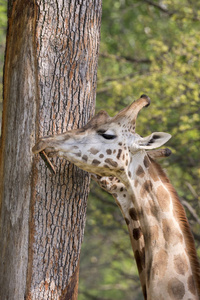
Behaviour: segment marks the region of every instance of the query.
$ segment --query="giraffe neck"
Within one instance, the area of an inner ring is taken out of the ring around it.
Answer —
[[[195,250],[194,243],[183,207],[182,207],[172,186],[162,170],[148,157],[144,151],[139,151],[137,154],[133,155],[126,175],[122,178],[127,188],[129,195],[134,195],[133,199],[136,212],[139,218],[140,226],[134,234],[139,236],[142,232],[144,236],[145,250],[145,267],[146,277],[147,299],[184,299],[198,299],[199,292],[200,276],[198,268],[198,261]]]
[[[118,178],[114,177],[100,177],[93,174],[92,173],[92,177],[100,186],[114,197],[115,201],[119,208],[127,225],[131,242],[132,248],[135,258],[138,270],[143,293],[145,299],[147,299],[146,290],[145,266],[145,257],[144,242],[144,238],[142,233],[138,236],[139,235],[134,236],[134,232],[137,232],[138,228],[140,228],[140,224],[133,204],[132,197],[129,195],[125,186]]]
[[[141,230],[140,229],[140,223],[135,209],[133,203],[132,198],[128,193],[126,189],[123,184],[119,183],[116,185],[117,189],[111,192],[111,193],[115,199],[116,202],[124,218],[128,228],[131,244],[138,270],[140,281],[142,288],[144,299],[147,299],[146,289],[146,285],[145,262],[145,250],[144,237]]]
[[[131,201],[128,207],[127,206],[125,207],[121,205],[122,203],[122,198],[120,198],[117,193],[116,198],[116,202],[118,205],[123,215],[127,225],[131,243],[132,248],[137,266],[141,285],[144,297],[144,299],[147,299],[146,286],[146,282],[145,261],[145,250],[144,237],[141,230],[140,229],[140,223],[138,219],[137,214],[133,205]]]

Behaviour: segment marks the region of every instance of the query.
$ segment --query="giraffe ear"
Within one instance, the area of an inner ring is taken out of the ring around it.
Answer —
[[[165,144],[171,137],[171,135],[167,133],[161,132],[155,132],[150,135],[144,138],[139,139],[138,144],[138,148],[140,149],[144,149],[148,150],[158,148]]]

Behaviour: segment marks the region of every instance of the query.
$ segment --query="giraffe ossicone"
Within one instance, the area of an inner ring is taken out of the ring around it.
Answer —
[[[136,119],[139,112],[143,107],[148,106],[150,102],[148,97],[144,95],[112,118],[105,112],[101,111],[85,126],[81,129],[72,130],[65,133],[40,139],[33,149],[34,154],[43,151],[48,155],[64,157],[79,167],[85,170],[101,176],[110,176],[118,178],[125,186],[129,197],[131,197],[140,226],[132,234],[135,239],[144,236],[145,274],[145,294],[147,300],[160,300],[165,299],[176,300],[200,299],[200,269],[193,238],[184,210],[173,187],[160,167],[151,157],[147,155],[146,150],[155,149],[163,145],[170,139],[171,135],[167,133],[156,132],[144,138],[135,133]],[[140,268],[144,268],[143,263]]]

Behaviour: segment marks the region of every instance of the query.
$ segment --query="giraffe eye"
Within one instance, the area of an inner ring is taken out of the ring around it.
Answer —
[[[103,133],[105,134],[101,134],[101,136],[108,140],[115,139],[116,137],[116,135],[114,135]]]
[[[118,136],[115,135],[113,131],[109,130],[106,131],[100,130],[98,132],[99,136],[100,135],[104,138],[108,140],[111,140],[116,138]]]

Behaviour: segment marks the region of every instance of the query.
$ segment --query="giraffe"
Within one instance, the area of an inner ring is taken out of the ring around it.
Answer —
[[[143,94],[140,98],[111,118],[105,111],[101,111],[95,116],[82,128],[69,131],[63,134],[41,138],[32,149],[34,154],[44,151],[49,156],[59,156],[65,158],[84,170],[94,173],[100,176],[110,176],[117,177],[126,187],[128,193],[131,197],[141,226],[133,233],[139,237],[143,233],[145,245],[145,262],[146,294],[148,300],[162,300],[166,299],[177,300],[200,299],[200,268],[193,239],[185,212],[179,200],[176,192],[163,170],[145,151],[159,148],[171,138],[171,134],[160,132],[155,132],[143,138],[135,132],[136,120],[139,111],[150,104],[150,98]]]
[[[125,186],[118,178],[114,177],[103,177],[93,174],[91,174],[92,179],[96,181],[99,185],[102,188],[112,195],[121,211],[127,225],[130,237],[132,247],[136,262],[138,270],[143,293],[145,300],[147,296],[146,291],[145,265],[144,241],[143,233],[139,237],[134,235],[134,234],[140,226],[140,224],[132,201],[127,191]],[[168,148],[164,149],[148,151],[148,155],[149,155],[154,159],[170,156],[171,152]],[[50,171],[55,174],[56,172],[53,165],[49,160],[45,152],[40,153],[41,157],[45,162]]]
[[[146,290],[145,265],[145,255],[144,248],[145,250],[144,237],[142,231],[140,236],[134,234],[140,227],[140,225],[132,199],[129,195],[125,186],[118,178],[114,177],[102,177],[95,174],[91,174],[92,179],[97,182],[100,187],[112,195],[116,202],[123,216],[128,228],[132,248],[136,262],[139,274],[143,294],[145,299],[147,299]],[[154,159],[160,158],[167,157],[172,154],[170,149],[164,149],[148,151],[149,156]]]
[[[101,188],[105,190],[113,196],[117,204],[120,209],[128,228],[130,238],[133,252],[134,254],[138,270],[143,293],[145,300],[147,296],[146,291],[145,265],[145,257],[144,248],[145,246],[143,233],[139,237],[133,233],[137,231],[140,225],[131,197],[129,195],[125,186],[118,178],[114,177],[102,177],[91,173],[91,178],[98,183]],[[148,155],[149,155],[154,159],[166,157],[172,154],[168,148],[164,149],[148,151]],[[43,150],[40,154],[42,158],[45,162],[50,171],[55,174],[56,172],[53,165],[49,160],[45,152]]]

